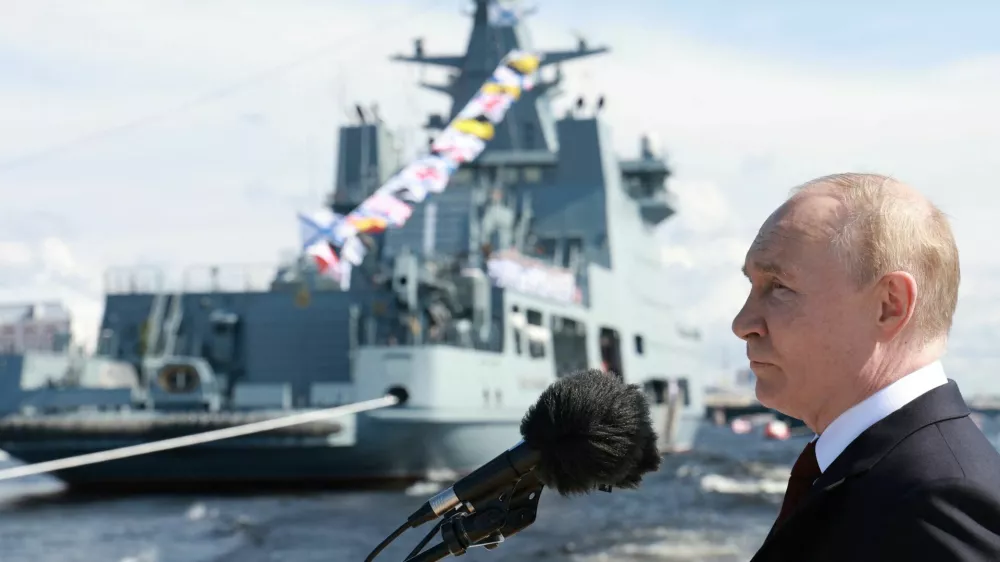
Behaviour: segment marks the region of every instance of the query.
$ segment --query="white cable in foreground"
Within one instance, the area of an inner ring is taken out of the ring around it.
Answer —
[[[399,397],[388,395],[380,398],[331,408],[311,411],[253,423],[158,441],[129,446],[50,461],[0,470],[0,480],[4,480],[123,458],[230,438],[316,421],[392,406],[399,402]]]

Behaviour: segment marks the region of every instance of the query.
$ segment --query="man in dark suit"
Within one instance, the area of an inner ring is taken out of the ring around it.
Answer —
[[[747,255],[744,270],[752,285],[749,297],[733,323],[733,331],[746,342],[760,403],[803,421],[817,434],[795,462],[779,516],[753,561],[845,561],[1000,561],[1000,455],[975,424],[955,382],[948,380],[940,363],[955,310],[960,279],[958,253],[947,218],[916,191],[888,177],[865,174],[843,174],[816,179],[801,187],[763,224]]]

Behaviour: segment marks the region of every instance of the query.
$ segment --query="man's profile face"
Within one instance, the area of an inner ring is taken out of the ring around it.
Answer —
[[[874,342],[872,327],[876,315],[851,278],[846,263],[832,251],[831,239],[841,223],[843,210],[839,201],[827,195],[801,194],[782,205],[765,221],[746,256],[744,269],[752,285],[746,303],[733,321],[733,332],[747,343],[747,354],[756,379],[756,395],[762,404],[796,418],[811,417],[846,384],[850,385],[871,353]]]

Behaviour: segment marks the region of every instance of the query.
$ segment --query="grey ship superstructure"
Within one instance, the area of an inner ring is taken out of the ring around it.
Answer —
[[[549,106],[562,63],[606,52],[581,43],[576,50],[544,53],[542,79],[513,106],[480,157],[456,171],[446,190],[417,205],[406,225],[371,237],[372,249],[345,291],[316,273],[307,259],[299,259],[279,269],[264,288],[225,288],[223,277],[239,270],[223,267],[185,272],[185,280],[207,274],[209,286],[168,288],[157,271],[110,271],[98,353],[86,366],[63,356],[6,355],[0,365],[0,449],[25,462],[33,463],[382,396],[390,389],[407,396],[406,404],[315,424],[64,470],[56,476],[76,486],[331,482],[376,479],[419,479],[471,470],[519,440],[519,420],[541,391],[557,378],[587,368],[603,368],[649,390],[664,453],[688,449],[703,414],[700,391],[704,374],[695,343],[683,336],[665,303],[670,299],[653,230],[676,211],[666,187],[669,169],[644,139],[637,160],[618,160],[599,114],[574,111],[557,120]],[[430,130],[444,128],[510,49],[527,49],[521,23],[491,19],[492,2],[477,0],[466,54],[433,57],[418,40],[413,53],[396,59],[455,71],[447,84],[424,84],[452,98],[451,116],[430,116]],[[402,166],[387,124],[359,108],[359,121],[340,128],[335,192],[327,203],[338,213],[350,211]],[[545,293],[545,271],[574,276],[578,299],[556,300]],[[486,267],[488,258],[505,255],[509,268]],[[72,374],[59,384],[41,383],[63,372]]]

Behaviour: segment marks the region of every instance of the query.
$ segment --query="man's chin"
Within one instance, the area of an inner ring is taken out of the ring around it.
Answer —
[[[755,395],[758,402],[763,406],[770,409],[777,409],[781,406],[779,397],[780,385],[775,384],[773,381],[768,381],[764,379],[758,378],[755,385]]]

